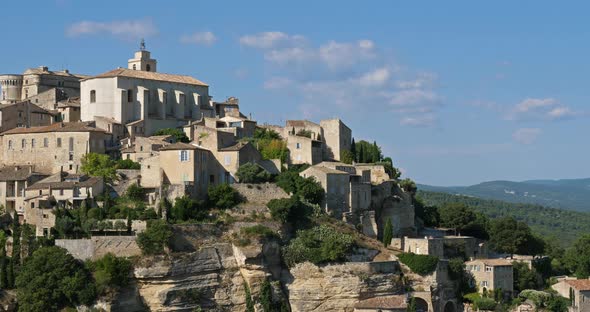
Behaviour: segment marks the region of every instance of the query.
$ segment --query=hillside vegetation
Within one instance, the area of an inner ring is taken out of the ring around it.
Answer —
[[[556,238],[558,243],[563,246],[569,246],[578,238],[583,234],[590,232],[590,213],[579,212],[546,207],[534,204],[518,203],[512,203],[496,200],[484,199],[475,197],[427,191],[418,191],[417,195],[426,205],[439,206],[446,203],[463,203],[493,219],[502,217],[511,216],[518,220],[526,223],[536,232],[547,238]]]
[[[469,186],[460,186],[444,187],[424,185],[418,185],[419,189],[427,191],[466,195],[482,198],[500,200],[510,202],[535,204],[562,209],[590,212],[590,179],[570,179],[566,180],[532,180],[520,182],[506,181],[491,181]]]

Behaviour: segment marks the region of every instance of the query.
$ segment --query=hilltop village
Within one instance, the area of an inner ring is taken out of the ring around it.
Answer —
[[[390,157],[383,156],[376,142],[353,140],[353,131],[339,118],[320,120],[287,120],[283,126],[261,123],[242,111],[238,98],[233,97],[217,102],[210,94],[209,85],[193,77],[158,72],[158,63],[143,44],[124,68],[114,68],[94,77],[41,67],[26,70],[23,74],[0,74],[0,204],[3,209],[0,222],[4,230],[0,276],[3,310],[19,308],[25,311],[49,311],[72,307],[111,311],[451,311],[485,310],[518,295],[515,286],[516,272],[533,271],[546,257],[495,251],[483,237],[460,235],[459,226],[443,228],[425,219],[425,207],[415,198],[416,186],[409,180],[402,180]],[[88,293],[46,298],[34,307],[33,281],[43,274],[34,274],[30,257],[51,260],[71,257],[85,262],[91,273],[77,285]],[[552,287],[577,311],[587,311],[590,281],[561,276]],[[542,306],[541,302],[526,298],[513,311],[531,311]],[[106,269],[107,258],[112,263],[129,263],[131,267],[119,275]],[[465,301],[463,295],[470,292],[472,300]]]

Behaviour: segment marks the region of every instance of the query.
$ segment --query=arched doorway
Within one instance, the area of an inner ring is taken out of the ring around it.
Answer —
[[[445,305],[444,308],[444,312],[455,312],[456,310],[455,305],[452,301],[448,301]]]
[[[428,304],[424,299],[415,297],[416,312],[428,312]]]

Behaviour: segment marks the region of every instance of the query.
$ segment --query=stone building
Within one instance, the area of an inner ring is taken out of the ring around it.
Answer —
[[[29,100],[47,109],[55,109],[54,105],[59,101],[69,97],[80,96],[80,80],[88,77],[83,75],[71,74],[68,70],[58,71],[50,71],[45,65],[40,67],[28,69],[22,74],[16,74],[0,75],[0,85],[1,89],[0,104],[16,103],[25,100]]]
[[[324,159],[340,161],[341,153],[345,151],[350,151],[352,138],[352,134],[351,129],[347,126],[339,119],[330,119],[328,120],[321,120],[320,125],[323,131],[324,149]]]
[[[565,278],[560,280],[555,284],[550,287],[557,292],[561,296],[570,299],[571,306],[569,308],[569,312],[581,312],[590,311],[590,279],[569,279]]]
[[[81,119],[80,100],[80,97],[70,98],[57,102],[57,111],[59,115],[59,121],[66,122],[79,122]]]
[[[127,142],[121,150],[121,155],[122,159],[128,159],[132,160],[136,162],[140,162],[144,159],[153,156],[163,147],[176,142],[176,138],[171,135],[159,135],[161,136],[139,137],[129,138],[125,139]]]
[[[213,116],[214,110],[210,102],[208,85],[199,80],[189,76],[160,73],[156,71],[156,62],[142,46],[141,50],[136,52],[134,58],[128,61],[128,68],[119,68],[81,81],[81,95],[82,121],[93,121],[96,116],[111,118],[126,126],[130,136],[148,136],[163,128],[175,128],[185,125],[189,121],[199,119],[204,116]]]
[[[328,214],[332,214],[336,218],[341,219],[344,213],[350,212],[350,174],[347,172],[326,167],[317,165],[308,168],[300,173],[301,176],[305,178],[312,177],[321,184],[325,191],[325,198],[322,204],[323,208]]]
[[[479,292],[501,289],[506,295],[511,296],[513,292],[513,265],[509,260],[501,259],[476,259],[465,263],[467,271],[473,274],[475,281],[476,281]]]
[[[292,165],[303,164],[307,164],[314,165],[322,161],[322,142],[305,136],[289,134],[286,139],[287,143],[287,147],[289,151],[289,164]]]
[[[172,199],[184,195],[189,195],[198,198],[204,198],[210,183],[210,179],[209,175],[211,155],[209,151],[193,144],[190,144],[178,142],[161,147],[157,155],[144,159],[141,163],[141,186],[153,190],[148,192],[151,201],[155,201],[158,196],[161,188],[166,187],[170,191],[168,195]]]
[[[25,128],[16,128],[0,134],[2,140],[1,155],[3,165],[33,165],[37,171],[49,174],[59,172],[63,170],[70,172],[77,172],[81,164],[81,158],[86,154],[91,152],[104,154],[113,143],[111,135],[102,130],[90,126],[85,123],[56,123],[48,126]]]
[[[354,305],[354,312],[403,312],[407,311],[408,306],[407,302],[409,298],[405,295],[392,295],[388,296],[382,296],[365,299],[360,301]]]
[[[0,205],[5,206],[5,211],[11,214],[16,211],[21,217],[25,212],[25,189],[31,185],[47,176],[34,170],[34,166],[30,165],[16,165],[12,166],[5,166],[0,169]]]
[[[54,116],[55,114],[27,101],[10,104],[6,104],[0,105],[0,132],[7,131],[19,127],[34,127],[51,125],[54,121]]]

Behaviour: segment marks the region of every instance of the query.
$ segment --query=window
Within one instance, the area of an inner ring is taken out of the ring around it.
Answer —
[[[12,142],[13,144],[12,140],[9,140],[8,143],[8,150],[12,150],[13,148]]]
[[[229,155],[225,155],[224,158],[225,165],[230,165],[231,163],[231,156]]]
[[[128,91],[127,89],[127,101],[129,102],[133,102],[133,90],[129,89]]]
[[[61,138],[57,138],[56,145],[59,149],[60,148],[62,147],[62,143]]]
[[[61,189],[60,188],[59,195],[63,196],[64,195],[64,191],[65,190]],[[71,165],[70,166],[71,168]]]
[[[133,64],[132,69],[135,70],[136,70],[136,64]]]
[[[21,142],[21,147],[23,150],[26,146],[26,139],[22,139]]]
[[[35,148],[36,143],[36,139],[32,138],[34,139],[31,139],[31,148]]]
[[[74,156],[73,153],[70,153],[69,156],[69,160],[72,161],[74,160]]]
[[[73,152],[74,148],[74,139],[75,138],[71,137],[69,139],[69,151],[72,152]]]
[[[486,281],[481,281],[481,284],[479,284],[483,287],[488,287],[488,282]]]
[[[151,69],[151,68],[150,64],[147,64],[146,67],[146,71],[148,71],[148,73]]]
[[[90,93],[90,103],[95,103],[96,101],[96,92],[95,90],[91,90]]]
[[[492,272],[492,267],[490,266],[486,266],[485,269],[486,272]]]
[[[300,149],[301,147],[301,143],[296,143],[296,149]]]
[[[189,154],[187,150],[184,150],[180,151],[180,161],[183,162],[188,162],[189,160]]]
[[[21,118],[22,118],[22,111],[19,111],[18,113],[18,117]]]
[[[35,203],[33,202],[31,202],[31,208],[35,208]]]
[[[140,146],[140,151],[143,152],[143,146]]]
[[[210,175],[209,179],[209,183],[214,183],[215,180],[215,176],[214,175]]]
[[[48,147],[48,138],[44,138],[43,141],[43,145],[44,147]]]

